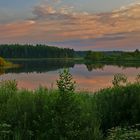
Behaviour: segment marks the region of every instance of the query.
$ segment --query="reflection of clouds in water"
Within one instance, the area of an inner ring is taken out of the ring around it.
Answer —
[[[70,71],[73,76],[73,77],[77,84],[77,89],[79,90],[83,90],[93,91],[101,89],[99,88],[104,88],[110,86],[113,78],[113,75],[117,73],[123,73],[127,75],[128,76],[128,80],[133,81],[135,80],[136,75],[140,72],[140,68],[128,68],[124,69],[120,67],[114,66],[106,66],[105,65],[104,70],[97,69],[96,71],[95,69],[90,72],[87,70],[86,66],[82,64],[82,65],[79,64],[74,67],[75,68],[70,68]],[[56,85],[56,79],[58,79],[58,72],[60,71],[56,70],[58,71],[54,71],[39,73],[34,72],[32,73],[17,73],[19,74],[13,73],[5,74],[0,76],[0,80],[14,80],[14,79],[18,81],[18,87],[23,88],[34,89],[40,86],[40,85],[48,88],[52,88],[52,85],[55,89]]]
[[[51,85],[55,85],[56,78],[57,80],[58,78],[58,72],[51,72],[43,73],[39,73],[33,72],[35,73],[25,73],[15,74],[17,73],[11,74],[6,74],[1,76],[1,79],[6,80],[14,80],[18,81],[18,87],[21,88],[34,89],[40,86],[42,86],[50,88],[53,86]]]
[[[126,68],[115,66],[107,65],[109,66],[104,66],[104,69],[93,69],[92,71],[88,71],[88,70],[84,64],[80,65],[80,64],[76,65],[75,66],[75,67],[70,69],[70,72],[74,75],[79,75],[77,76],[83,75],[88,78],[92,77],[90,76],[96,76],[94,77],[99,76],[106,76],[113,75],[117,73],[123,73],[129,76],[130,75],[134,74],[135,75],[136,73],[137,75],[140,70],[140,68],[132,68],[134,67],[130,68]]]

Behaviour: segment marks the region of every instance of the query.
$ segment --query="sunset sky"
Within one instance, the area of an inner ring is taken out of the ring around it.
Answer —
[[[44,44],[73,48],[76,50],[131,50],[140,49],[140,0],[0,0],[0,44],[5,44],[16,43],[23,44],[27,43],[32,44]]]

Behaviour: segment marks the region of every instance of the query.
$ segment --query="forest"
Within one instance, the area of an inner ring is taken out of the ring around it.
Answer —
[[[4,58],[28,58],[26,59],[35,58],[80,58],[85,60],[86,62],[89,61],[95,62],[96,61],[120,61],[124,60],[133,61],[139,61],[140,59],[140,52],[137,48],[136,50],[132,52],[116,51],[75,51],[74,49],[57,47],[53,46],[43,45],[39,44],[35,45],[23,44],[25,45],[17,44],[9,44],[11,45],[5,44],[1,44],[0,47],[0,56]]]
[[[74,50],[72,49],[64,48],[60,48],[51,46],[43,45],[22,45],[16,44],[13,44],[9,45],[0,45],[0,56],[4,58],[73,58],[74,56]]]

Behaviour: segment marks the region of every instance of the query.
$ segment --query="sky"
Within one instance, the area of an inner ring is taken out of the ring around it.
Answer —
[[[67,47],[72,48],[76,50],[131,50],[140,49],[140,0],[28,0],[0,0],[0,44],[9,44],[13,43],[26,44],[45,44],[63,47]]]

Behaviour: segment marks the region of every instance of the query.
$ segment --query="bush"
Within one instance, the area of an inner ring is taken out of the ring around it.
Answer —
[[[127,125],[127,124],[131,125],[135,124],[140,123],[139,117],[140,115],[140,85],[136,83],[134,84],[130,84],[126,86],[121,87],[115,87],[102,90],[96,94],[97,111],[99,115],[98,115],[101,119],[101,128],[104,132],[113,127],[121,125]],[[95,101],[95,99],[92,100]]]
[[[110,135],[107,137],[107,140],[140,140],[140,130],[129,127],[124,128],[120,127],[118,127],[110,129],[108,134]]]
[[[93,94],[88,94],[75,92],[73,87],[66,90],[62,88],[62,90],[48,90],[41,87],[34,91],[22,90],[17,89],[15,80],[14,82],[9,81],[0,84],[0,139],[5,140],[13,140],[11,139],[20,140],[51,140],[49,139],[58,140],[74,140],[72,139],[81,140],[103,140],[103,135],[106,136],[109,128],[112,130],[107,138],[110,140],[111,136],[115,139],[120,133],[120,129],[122,135],[127,137],[128,133],[124,131],[125,126],[131,126],[135,124],[139,124],[140,122],[139,118],[140,114],[140,84],[136,82],[133,84],[128,84],[125,86],[117,86],[110,88],[104,89]],[[133,134],[139,135],[139,127],[136,132],[134,128],[134,133],[129,133],[129,136],[134,136]],[[69,83],[71,83],[72,78],[70,78]],[[57,81],[62,81],[61,78]],[[117,129],[112,129],[114,127]]]
[[[99,129],[100,127],[100,125],[95,117],[96,121],[91,121],[91,118],[95,116],[92,116],[95,115],[92,111],[91,109],[92,105],[85,109],[86,104],[85,103],[83,107],[82,104],[82,102],[80,96],[76,96],[78,95],[74,94],[75,86],[75,82],[72,81],[73,78],[68,69],[64,69],[64,71],[62,72],[60,72],[60,77],[57,81],[58,88],[60,93],[57,100],[56,104],[55,113],[56,113],[55,124],[57,124],[57,131],[58,129],[57,136],[61,139],[67,140],[72,139],[95,139],[99,138],[98,139],[102,137]],[[90,112],[87,111],[91,110],[90,111]]]
[[[136,78],[136,82],[139,83],[140,83],[140,74],[138,74]]]
[[[1,57],[0,58],[0,67],[9,67],[10,65],[10,68],[13,64],[12,63],[7,61]]]
[[[127,82],[127,78],[124,74],[120,73],[114,75],[114,80],[113,78],[112,84],[115,86],[119,86],[123,85]]]
[[[60,76],[59,80],[57,80],[57,84],[58,88],[59,89],[61,93],[65,93],[65,94],[69,92],[74,92],[75,88],[75,80],[73,83],[72,79],[73,79],[71,74],[70,73],[68,69],[64,69],[61,73],[60,71],[59,77]]]

